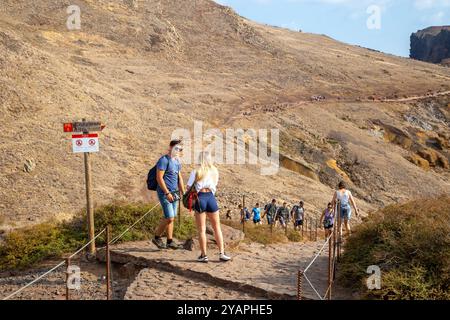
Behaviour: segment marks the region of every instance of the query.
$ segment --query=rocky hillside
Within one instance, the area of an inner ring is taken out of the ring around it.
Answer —
[[[442,27],[430,27],[412,34],[411,37],[411,49],[410,58],[433,63],[448,63],[450,58],[450,26],[444,26]]]
[[[247,192],[247,202],[266,201],[275,196],[281,200],[297,201],[303,198],[310,210],[318,211],[329,201],[334,185],[343,177],[348,181],[365,211],[390,203],[421,195],[434,195],[449,191],[449,113],[450,69],[343,44],[325,36],[296,32],[254,23],[241,17],[230,9],[208,0],[185,1],[167,0],[108,1],[104,0],[34,0],[2,0],[0,12],[0,100],[2,129],[0,133],[0,215],[3,230],[48,219],[68,217],[84,207],[83,157],[71,153],[70,137],[62,132],[62,123],[83,118],[103,120],[107,126],[100,138],[101,152],[93,156],[94,188],[97,204],[117,199],[148,200],[153,196],[145,189],[145,177],[148,169],[164,151],[174,127],[193,130],[193,120],[203,121],[204,128],[280,128],[282,170],[275,176],[260,176],[260,167],[253,165],[221,165],[220,199],[223,207],[233,205]],[[81,30],[69,31],[66,26],[67,6],[77,4],[81,9]]]

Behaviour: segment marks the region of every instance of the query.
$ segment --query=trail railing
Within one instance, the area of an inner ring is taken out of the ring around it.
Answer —
[[[307,282],[317,297],[321,300],[331,300],[332,294],[332,289],[335,279],[337,262],[338,262],[341,256],[342,244],[342,230],[341,207],[339,201],[337,201],[334,213],[334,223],[332,231],[321,248],[316,254],[304,270],[298,270],[297,279],[297,300],[303,300],[303,278]],[[309,279],[307,273],[325,249],[328,244],[328,285],[323,297]]]
[[[117,242],[119,240],[154,210],[154,209],[160,205],[159,202],[149,210],[126,229],[117,236],[110,240],[110,238],[112,231],[112,227],[108,226],[102,230],[92,239],[75,252],[35,279],[20,288],[2,299],[3,300],[8,300],[16,296],[29,287],[43,279],[65,265],[66,267],[66,275],[65,279],[66,289],[65,295],[67,300],[70,300],[70,288],[69,283],[70,275],[69,271],[72,259],[87,248],[91,243],[96,241],[102,234],[106,233],[106,246],[98,250],[105,249],[106,271],[106,299],[111,300],[112,284],[111,262],[110,255],[110,246]]]

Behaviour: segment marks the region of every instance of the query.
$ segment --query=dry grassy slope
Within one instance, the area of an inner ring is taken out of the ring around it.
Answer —
[[[0,212],[7,226],[17,226],[51,217],[64,217],[80,209],[84,203],[82,157],[71,153],[69,136],[61,132],[61,122],[84,118],[104,120],[108,127],[101,136],[101,153],[93,156],[96,200],[103,202],[119,198],[136,200],[149,198],[144,186],[145,172],[162,152],[172,130],[169,121],[190,129],[194,120],[204,120],[205,126],[262,128],[275,126],[282,129],[283,153],[300,162],[321,177],[322,183],[284,169],[275,177],[262,177],[254,166],[223,167],[222,203],[236,201],[240,190],[250,192],[249,201],[268,199],[275,195],[287,200],[305,199],[311,209],[321,208],[331,193],[330,185],[336,183],[340,177],[324,163],[335,157],[344,166],[356,154],[363,164],[351,169],[355,190],[370,203],[363,202],[364,209],[422,193],[433,194],[449,191],[448,171],[423,171],[403,158],[407,150],[371,136],[365,126],[370,119],[381,119],[402,128],[410,126],[403,119],[403,114],[416,106],[411,103],[398,104],[357,102],[370,96],[394,98],[449,90],[450,69],[387,55],[340,43],[324,36],[294,32],[256,24],[240,17],[228,9],[208,0],[188,1],[137,1],[138,7],[133,9],[120,0],[32,1],[2,0],[0,11],[0,65],[1,139]],[[70,3],[80,5],[82,13],[82,31],[68,31],[65,26],[67,7]],[[34,159],[37,165],[32,173],[22,171],[25,159]],[[311,95],[325,95],[330,102],[317,104],[308,102]],[[435,129],[448,134],[448,127],[436,121]],[[355,101],[344,103],[336,99]]]

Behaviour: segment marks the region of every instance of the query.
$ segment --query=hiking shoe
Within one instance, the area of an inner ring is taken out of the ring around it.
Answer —
[[[197,262],[206,263],[208,263],[208,257],[206,256],[201,255],[197,258]]]
[[[157,238],[153,238],[152,241],[152,243],[156,245],[159,249],[167,249],[167,246],[166,245],[161,238],[155,239]]]
[[[182,249],[182,246],[179,245],[174,242],[172,242],[168,244],[165,246],[169,249],[175,250]]]
[[[231,257],[227,256],[225,253],[221,253],[220,255],[219,253],[219,257],[220,261],[226,262],[231,260]]]

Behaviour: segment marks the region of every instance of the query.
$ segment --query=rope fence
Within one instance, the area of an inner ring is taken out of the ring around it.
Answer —
[[[324,296],[322,297],[318,291],[307,276],[306,274],[316,261],[318,258],[322,253],[326,247],[328,245],[326,244],[331,245],[331,240],[333,236],[334,231],[333,231],[326,240],[320,249],[313,258],[304,270],[299,271],[299,273],[306,281],[320,300],[324,300],[328,293],[331,288],[330,284]],[[301,300],[302,288],[302,282],[298,280],[298,299]]]
[[[298,270],[298,300],[302,300],[302,279],[303,277],[321,301],[327,297],[331,299],[331,290],[335,273],[335,266],[340,256],[341,233],[340,229],[341,225],[340,212],[338,204],[335,213],[335,219],[337,214],[337,221],[339,222],[334,224],[334,229],[325,242],[304,270]],[[110,293],[112,278],[110,267],[109,247],[118,241],[159,206],[161,205],[158,203],[150,209],[122,232],[111,240],[109,240],[111,231],[109,226],[100,231],[95,237],[65,259],[35,279],[4,298],[1,300],[8,300],[60,268],[65,264],[69,269],[70,260],[87,248],[93,242],[106,232],[106,246],[100,249],[106,250],[105,255],[106,259],[107,281],[107,299],[110,299]],[[327,244],[329,245],[329,284],[324,296],[319,293],[306,274],[314,264],[318,258],[326,248]],[[68,278],[68,274],[66,274],[66,299],[69,299]],[[315,225],[316,229],[315,238],[317,241],[317,221]],[[312,240],[312,227],[310,230],[310,240]]]
[[[133,228],[140,222],[157,207],[161,205],[159,203],[154,206],[138,219],[131,225],[120,234],[111,240],[109,240],[110,234],[110,228],[109,226],[100,231],[94,238],[89,241],[79,249],[73,253],[64,260],[59,263],[35,279],[30,282],[4,298],[1,300],[8,300],[12,298],[27,288],[31,286],[46,277],[53,272],[65,265],[69,268],[71,259],[73,259],[77,255],[87,248],[91,243],[96,241],[102,234],[107,233],[106,246],[102,248],[106,250],[106,268],[107,272],[106,276],[107,280],[107,298],[109,301],[110,295],[111,285],[110,283],[112,278],[110,269],[109,246],[115,243],[119,240],[128,232]],[[66,273],[66,300],[70,299],[69,298],[68,279],[68,273]]]
[[[334,282],[336,267],[336,265],[341,255],[342,244],[341,215],[340,203],[337,200],[334,215],[334,223],[332,231],[321,248],[313,258],[305,269],[298,271],[297,292],[298,292],[297,296],[298,300],[302,299],[302,279],[303,277],[320,300],[324,300],[326,299],[331,300],[331,293]],[[322,253],[328,244],[329,249],[328,256],[328,286],[323,297],[310,280],[306,274]]]

